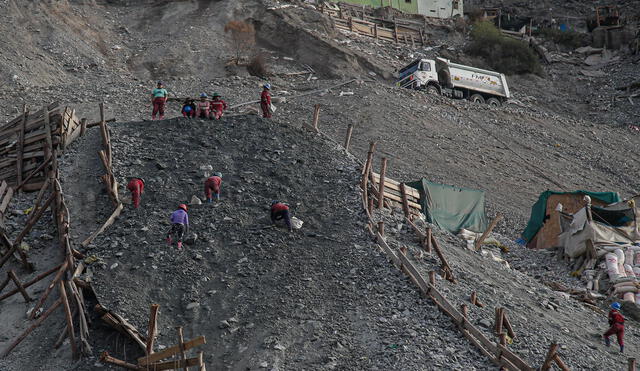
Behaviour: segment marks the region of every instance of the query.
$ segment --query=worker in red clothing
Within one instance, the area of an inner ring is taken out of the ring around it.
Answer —
[[[273,200],[271,204],[270,214],[273,225],[275,225],[277,220],[283,220],[291,233],[293,231],[289,206],[286,204],[276,200]]]
[[[215,196],[216,200],[220,200],[220,195],[222,179],[222,173],[218,172],[215,172],[214,175],[206,179],[205,184],[205,196],[208,203],[212,203],[213,196]]]
[[[610,346],[609,336],[616,334],[618,343],[620,347],[620,352],[624,352],[624,326],[625,318],[619,311],[621,307],[620,303],[616,302],[611,304],[611,309],[608,316],[608,320],[610,327],[603,335],[605,342],[606,346]]]
[[[224,110],[228,109],[228,105],[225,101],[221,99],[221,95],[218,93],[214,93],[212,97],[212,101],[210,103],[210,115],[212,119],[220,119],[223,115]]]
[[[138,208],[140,204],[141,196],[144,191],[144,186],[145,184],[143,178],[133,178],[128,182],[127,188],[131,193],[132,200],[134,208]]]
[[[263,117],[266,118],[271,118],[272,113],[271,112],[271,97],[270,93],[271,85],[268,83],[263,85],[263,90],[261,96],[261,108],[263,113]]]
[[[164,86],[162,81],[158,81],[157,86],[152,92],[151,97],[152,95],[152,103],[153,107],[152,114],[152,120],[156,120],[156,115],[159,114],[159,118],[160,120],[164,119],[164,111],[166,103],[168,99],[168,93]]]
[[[200,96],[200,100],[196,104],[196,118],[203,118],[207,119],[210,118],[210,104],[207,100],[208,97],[206,93],[202,93]]]

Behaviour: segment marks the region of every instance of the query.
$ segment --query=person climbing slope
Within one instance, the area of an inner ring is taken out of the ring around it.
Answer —
[[[275,225],[277,220],[284,220],[285,223],[289,230],[289,233],[293,231],[291,220],[290,209],[288,205],[279,201],[275,200],[271,202],[271,206],[270,213],[272,224]]]
[[[616,335],[618,343],[620,347],[620,352],[624,352],[624,326],[625,318],[619,311],[621,307],[620,303],[615,302],[611,304],[611,309],[608,316],[608,320],[610,327],[603,335],[605,341],[605,345],[608,347],[610,344],[609,336]]]
[[[189,119],[197,117],[196,116],[196,104],[195,104],[193,99],[189,98],[184,101],[183,105],[182,110],[183,117],[189,118]]]
[[[261,108],[263,113],[263,117],[266,118],[271,118],[272,114],[271,113],[271,97],[270,93],[271,85],[268,83],[263,85],[263,90],[261,96]]]
[[[177,242],[178,251],[182,249],[182,240],[188,231],[189,227],[189,220],[187,212],[188,208],[186,204],[180,204],[178,209],[172,213],[170,217],[171,227],[167,235],[167,243],[171,246],[173,242],[173,236]]]
[[[168,97],[168,93],[163,84],[162,81],[159,81],[156,88],[152,91],[152,103],[153,107],[152,114],[152,120],[156,120],[156,115],[159,114],[159,119],[164,119],[164,113],[165,107]]]
[[[228,105],[225,101],[221,99],[221,95],[218,93],[214,93],[213,96],[212,100],[210,104],[211,116],[212,119],[220,119],[223,115],[224,110],[228,109]]]
[[[202,93],[200,96],[200,101],[197,102],[196,107],[196,118],[202,118],[206,119],[210,118],[210,104],[207,100],[208,97],[206,93]]]
[[[134,208],[138,208],[141,200],[141,196],[144,191],[144,186],[145,184],[143,178],[133,178],[128,182],[127,188],[131,193],[132,200]]]
[[[222,173],[218,172],[215,172],[214,175],[206,179],[205,184],[205,195],[207,202],[211,203],[214,195],[216,200],[220,200],[220,195],[222,179]]]

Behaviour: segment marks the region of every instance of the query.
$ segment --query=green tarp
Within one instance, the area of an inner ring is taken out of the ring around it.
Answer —
[[[487,227],[487,218],[485,212],[485,195],[484,191],[469,189],[434,183],[423,178],[418,181],[407,183],[407,185],[419,190],[421,196],[420,202],[427,221],[436,225],[453,233],[457,233],[461,229],[465,229],[477,232],[484,232]]]
[[[621,201],[621,199],[617,192],[594,192],[580,190],[572,192],[566,192],[546,191],[540,194],[538,201],[532,206],[530,219],[527,226],[521,236],[527,242],[531,241],[543,225],[547,207],[547,201],[550,196],[556,194],[560,195],[567,194],[581,194],[588,195],[592,198],[598,199],[608,204],[616,203]]]

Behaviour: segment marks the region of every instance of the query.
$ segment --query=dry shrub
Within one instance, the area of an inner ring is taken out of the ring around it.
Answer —
[[[502,73],[509,74],[521,74],[530,73],[541,74],[542,70],[537,56],[526,43],[503,35],[491,22],[477,22],[473,27],[471,34],[472,41],[466,51],[471,55],[481,57],[488,63],[491,68]]]
[[[237,20],[231,20],[225,26],[224,31],[229,37],[228,41],[235,54],[236,64],[238,64],[240,59],[243,54],[248,54],[253,48],[255,44],[255,29],[252,24]]]
[[[247,66],[247,70],[250,75],[264,78],[268,75],[268,71],[264,56],[261,54],[256,54],[251,60]]]

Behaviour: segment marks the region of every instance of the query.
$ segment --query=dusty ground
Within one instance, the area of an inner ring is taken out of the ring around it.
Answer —
[[[355,124],[351,152],[362,160],[370,140],[378,141],[377,168],[381,154],[390,159],[389,174],[402,182],[425,177],[436,181],[486,190],[490,213],[503,212],[506,221],[497,226],[506,243],[518,236],[539,193],[547,189],[615,190],[627,197],[640,189],[634,174],[638,136],[626,127],[637,122],[639,104],[611,103],[618,83],[639,78],[639,72],[624,53],[619,61],[597,68],[611,73],[601,78],[588,78],[579,73],[583,66],[559,62],[545,67],[546,76],[509,76],[514,103],[497,110],[393,88],[388,81],[378,80],[413,57],[446,53],[463,56],[464,35],[438,30],[430,47],[413,50],[332,31],[327,20],[303,8],[266,10],[276,2],[191,1],[133,2],[73,1],[35,2],[0,0],[0,30],[6,35],[0,44],[1,117],[12,118],[25,102],[33,108],[56,99],[69,103],[84,117],[96,118],[97,102],[105,100],[108,114],[126,122],[149,118],[148,94],[157,79],[164,80],[172,94],[182,96],[218,91],[232,104],[255,100],[264,81],[238,68],[223,66],[231,56],[222,29],[227,20],[240,17],[258,20],[259,44],[273,73],[298,72],[310,64],[317,72],[313,77],[273,75],[274,94],[285,97],[271,125],[251,117],[227,118],[222,124],[169,121],[159,124],[144,122],[113,125],[120,181],[138,171],[146,174],[151,187],[141,211],[127,210],[115,226],[87,252],[102,256],[107,268],[95,270],[99,297],[142,328],[149,305],[155,299],[163,304],[161,344],[174,343],[173,325],[187,325],[187,337],[207,332],[209,363],[221,368],[259,367],[306,368],[394,369],[453,360],[465,369],[490,367],[429,303],[422,300],[370,245],[361,231],[353,162],[326,143],[295,128],[311,121],[312,104],[322,104],[320,130],[342,143],[347,124]],[[95,176],[102,174],[95,153],[98,141],[95,131],[74,145],[64,161],[65,187],[70,195],[75,244],[95,229],[112,210]],[[200,192],[202,162],[226,166],[225,193],[222,205],[193,207],[199,240],[182,255],[171,254],[159,238],[171,208]],[[62,328],[58,317],[27,339],[0,367],[8,369],[94,369],[95,357],[73,366],[66,345],[51,357],[51,345]],[[286,196],[306,223],[303,232],[286,239],[280,231],[260,229],[269,199]],[[0,348],[27,326],[23,314],[28,308],[18,296],[0,303]],[[535,279],[497,269],[490,272],[511,277],[518,285],[503,288],[516,304],[509,311],[534,304],[519,295],[525,286],[541,297],[555,297],[535,280],[542,277],[539,267],[526,273]],[[42,224],[28,240],[38,269],[47,269],[56,258],[47,235],[54,234]],[[462,290],[452,289],[451,294],[461,301],[470,283],[488,275],[472,269],[483,257],[463,251],[453,242],[449,245],[460,269],[469,266]],[[135,349],[120,336],[106,332],[95,322],[94,352],[107,349],[119,357],[131,358]],[[567,352],[592,349],[598,365],[618,365],[619,356],[600,351],[594,339],[567,338]],[[575,312],[579,321],[565,328],[599,328],[602,321],[572,303],[566,305],[567,317]],[[545,253],[518,254],[516,267],[549,260]],[[545,310],[536,325],[545,334],[557,333],[557,322],[547,322]],[[294,97],[353,78],[361,81],[301,98]],[[19,196],[10,208],[17,213],[31,206],[30,196]],[[12,214],[8,227],[14,237],[26,217]],[[487,301],[502,304],[489,284],[481,290]],[[343,180],[333,190],[341,197],[330,197],[327,176]],[[532,361],[539,361],[541,351],[519,348]],[[114,292],[104,284],[115,280],[128,287]],[[171,104],[168,117],[177,116],[179,106]],[[564,267],[556,262],[551,271],[562,275]],[[149,147],[162,149],[161,158],[151,154]],[[151,289],[152,279],[167,289]],[[576,359],[573,368],[590,368]],[[533,309],[515,314],[525,319]],[[294,274],[301,273],[306,280],[296,280]],[[231,327],[218,328],[225,319]],[[247,125],[265,129],[253,132]]]

